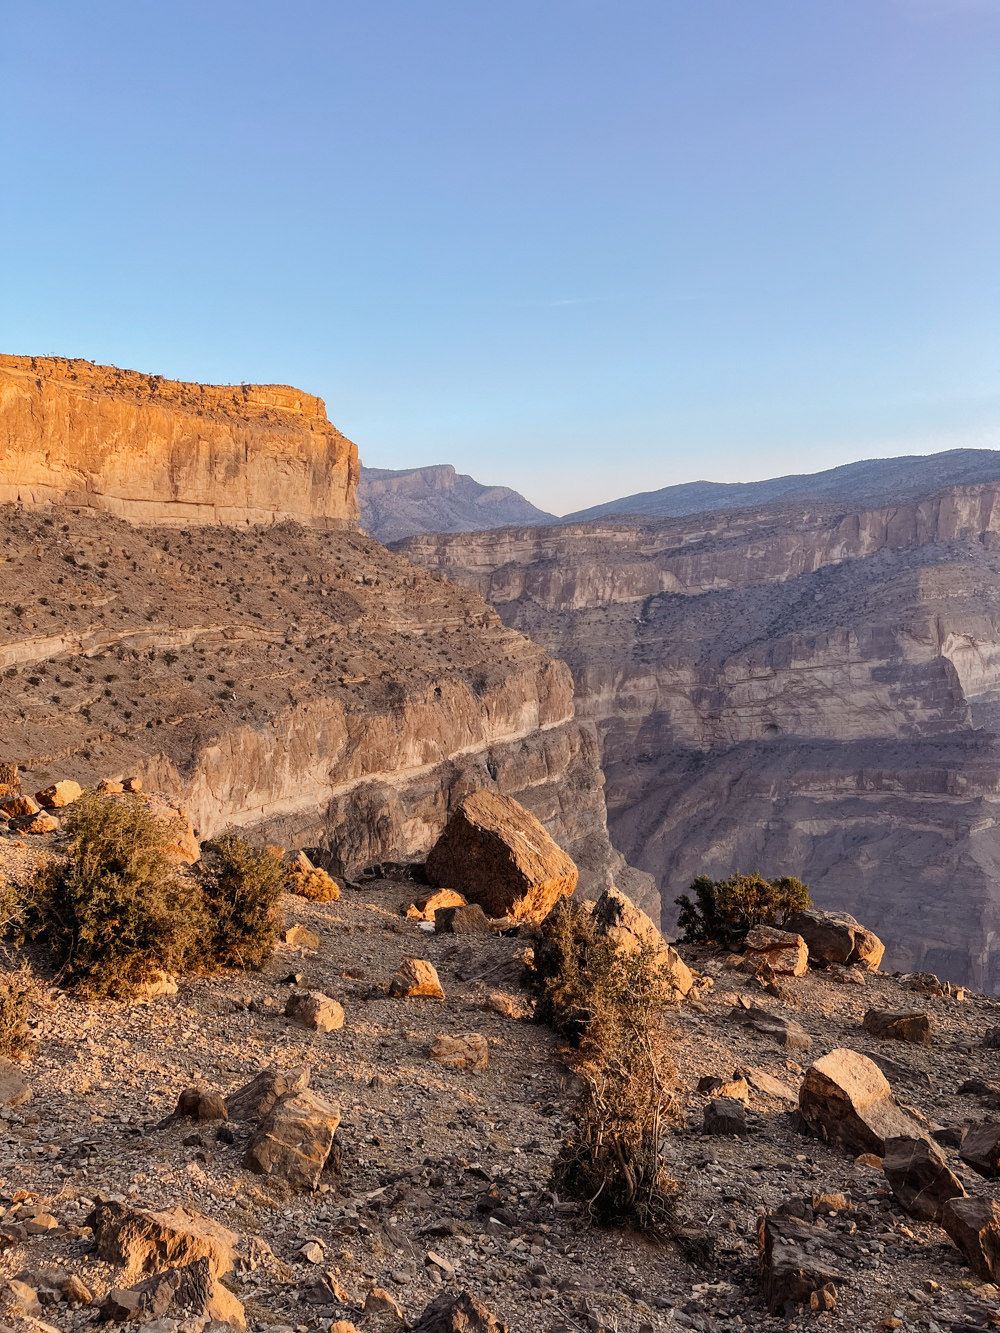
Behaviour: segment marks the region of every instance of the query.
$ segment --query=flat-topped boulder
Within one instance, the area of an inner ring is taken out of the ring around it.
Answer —
[[[863,963],[873,970],[879,967],[886,947],[874,932],[868,930],[847,913],[829,912],[812,907],[792,915],[784,924],[786,930],[797,933],[805,940],[811,961],[824,965],[835,963]]]
[[[810,1128],[827,1143],[855,1155],[871,1153],[883,1158],[887,1140],[895,1138],[928,1139],[926,1127],[898,1103],[887,1080],[875,1063],[859,1053],[845,1048],[838,1048],[814,1062],[806,1072],[799,1091],[799,1112]]]

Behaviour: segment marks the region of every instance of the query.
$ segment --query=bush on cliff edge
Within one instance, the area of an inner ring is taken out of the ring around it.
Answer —
[[[675,900],[680,910],[678,924],[684,931],[682,942],[711,945],[732,949],[739,948],[750,930],[757,925],[778,926],[791,915],[810,906],[809,888],[794,877],[782,877],[768,881],[758,871],[748,875],[737,871],[726,880],[714,881],[702,875],[690,885],[695,901],[685,894]]]

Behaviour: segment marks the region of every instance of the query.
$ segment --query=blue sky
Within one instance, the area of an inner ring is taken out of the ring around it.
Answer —
[[[0,114],[4,160],[0,207],[0,351],[77,356],[203,382],[288,381],[325,397],[330,416],[375,467],[451,462],[485,482],[510,484],[555,513],[683,480],[747,480],[869,457],[963,446],[1000,448],[1000,0],[287,0],[0,3]]]

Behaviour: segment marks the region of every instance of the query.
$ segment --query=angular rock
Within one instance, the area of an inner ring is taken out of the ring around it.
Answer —
[[[60,828],[60,822],[56,817],[44,812],[33,815],[27,815],[11,820],[11,828],[18,832],[32,834],[46,834],[54,832]]]
[[[487,1039],[479,1033],[460,1033],[455,1035],[438,1034],[430,1049],[430,1059],[452,1068],[479,1071],[488,1067],[489,1049]]]
[[[849,1210],[850,1205],[844,1194],[832,1192],[811,1195],[811,1205],[815,1216],[827,1216],[839,1214]]]
[[[220,1277],[232,1269],[237,1235],[220,1224],[199,1214],[179,1207],[159,1212],[140,1210],[118,1202],[98,1203],[86,1222],[93,1230],[98,1257],[111,1265],[124,1267],[126,1277],[157,1273],[207,1258],[212,1277]]]
[[[248,1083],[231,1093],[225,1100],[229,1119],[236,1121],[258,1121],[268,1113],[280,1097],[286,1094],[299,1092],[308,1087],[311,1072],[309,1066],[302,1066],[286,1071],[281,1071],[272,1066],[261,1071]]]
[[[145,1322],[172,1314],[178,1318],[226,1324],[235,1329],[245,1330],[246,1320],[242,1304],[212,1273],[209,1260],[204,1258],[157,1274],[127,1288],[113,1288],[102,1303],[100,1313],[102,1320],[117,1322]]]
[[[914,1044],[931,1044],[932,1038],[930,1017],[926,1013],[915,1010],[889,1010],[869,1009],[864,1016],[862,1025],[865,1031],[879,1038],[896,1040]]]
[[[326,995],[318,992],[292,994],[286,1003],[284,1013],[298,1025],[313,1031],[328,1032],[342,1028],[344,1024],[344,1009],[337,1001]]]
[[[785,928],[802,936],[806,943],[811,961],[822,964],[863,962],[872,970],[877,970],[886,948],[876,935],[862,926],[848,913],[824,912],[814,907],[793,914],[784,924]]]
[[[42,1313],[42,1307],[36,1290],[28,1284],[17,1279],[11,1279],[6,1286],[10,1302],[22,1317],[39,1317]]]
[[[798,1023],[781,1015],[751,1005],[750,1007],[737,1006],[730,1012],[730,1019],[774,1039],[779,1045],[791,1050],[810,1050],[812,1045],[812,1039]]]
[[[18,765],[10,761],[0,761],[0,797],[16,796],[20,788],[20,782]]]
[[[754,927],[748,934],[745,943],[748,957],[768,965],[775,974],[782,975],[803,976],[808,968],[808,952],[806,944],[801,935],[763,925]]]
[[[176,1116],[203,1122],[219,1120],[225,1121],[229,1119],[226,1103],[220,1094],[198,1087],[190,1087],[180,1093],[175,1113]]]
[[[280,1178],[299,1189],[315,1189],[331,1151],[335,1133],[340,1121],[340,1106],[312,1090],[305,1089],[280,1096],[260,1124],[249,1145],[244,1158],[244,1166],[255,1173]]]
[[[809,1303],[812,1293],[832,1287],[835,1301],[837,1287],[847,1281],[834,1266],[834,1256],[822,1248],[827,1234],[807,1223],[785,1215],[763,1215],[758,1222],[758,1247],[764,1299],[773,1315],[783,1313],[786,1303]]]
[[[32,1090],[15,1066],[7,1061],[0,1061],[0,1105],[16,1107],[22,1105],[32,1097]]]
[[[989,1122],[984,1123],[970,1123],[964,1127],[959,1152],[960,1159],[984,1178],[995,1178],[1000,1176],[1000,1124]]]
[[[35,799],[46,809],[62,808],[78,800],[82,793],[83,789],[78,783],[68,780],[63,780],[49,786],[35,793]]]
[[[466,1291],[456,1296],[448,1292],[442,1293],[423,1310],[412,1329],[412,1333],[507,1333],[507,1326],[503,1324],[476,1298]]]
[[[489,934],[491,930],[490,921],[479,903],[471,903],[463,906],[452,906],[439,908],[435,911],[434,918],[435,933],[472,934]]]
[[[873,1153],[883,1158],[887,1139],[902,1137],[927,1139],[928,1135],[923,1126],[897,1102],[885,1077],[873,1062],[857,1052],[840,1047],[813,1063],[806,1072],[799,1093],[799,1112],[810,1128],[826,1142],[852,1154]]]
[[[412,920],[434,920],[436,910],[440,908],[465,906],[468,902],[463,895],[449,888],[440,888],[403,902],[400,906],[400,915]]]
[[[118,794],[124,791],[124,787],[122,783],[111,779],[103,779],[97,783],[96,790],[102,794]]]
[[[703,1133],[715,1135],[732,1135],[747,1136],[746,1109],[741,1102],[731,1099],[718,1098],[710,1101],[704,1110]]]
[[[390,1316],[396,1320],[402,1321],[404,1317],[403,1311],[391,1295],[382,1288],[373,1286],[366,1294],[363,1309],[364,1314],[373,1315]]]
[[[749,1088],[746,1080],[738,1071],[729,1081],[715,1076],[706,1076],[699,1080],[696,1091],[710,1093],[713,1097],[725,1100],[735,1100],[746,1104],[749,1099]]]
[[[538,820],[514,799],[488,791],[480,791],[464,798],[428,857],[425,868],[428,880],[436,887],[450,886],[464,893],[469,902],[478,902],[489,917],[541,921],[559,898],[574,892],[578,877],[577,868],[567,854],[561,850]]]
[[[14,819],[38,814],[40,810],[38,803],[29,796],[12,796],[0,802],[0,815],[8,819]]]
[[[957,1197],[948,1200],[943,1206],[941,1213],[941,1225],[966,1259],[974,1273],[984,1282],[1000,1283],[1000,1204],[994,1199]]]
[[[425,960],[414,958],[408,958],[403,961],[390,984],[389,995],[399,998],[427,997],[444,1000],[444,993],[435,968]]]
[[[687,995],[693,984],[694,977],[675,949],[667,943],[649,916],[641,910],[620,890],[612,887],[605,891],[593,909],[592,917],[598,932],[626,954],[634,954],[643,949],[653,949],[655,964],[668,978],[674,990],[681,995]]]
[[[948,1167],[944,1156],[936,1145],[925,1140],[909,1137],[894,1137],[886,1140],[882,1169],[897,1201],[913,1217],[926,1222],[940,1222],[943,1206],[950,1198],[965,1197],[964,1187]]]
[[[738,1071],[748,1084],[766,1095],[793,1102],[797,1102],[798,1094],[782,1082],[765,1071],[755,1067],[745,1066]]]
[[[285,944],[296,947],[303,947],[312,951],[319,950],[321,943],[321,938],[318,933],[301,924],[296,924],[285,930],[282,938]]]
[[[90,1290],[76,1274],[70,1274],[62,1281],[60,1290],[63,1297],[67,1302],[87,1305],[92,1301],[93,1296]]]

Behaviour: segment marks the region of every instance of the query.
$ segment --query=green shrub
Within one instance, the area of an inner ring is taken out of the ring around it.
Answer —
[[[94,997],[129,998],[157,971],[179,972],[204,933],[203,896],[197,882],[175,871],[166,853],[167,829],[150,814],[140,796],[112,799],[89,790],[67,809],[64,822],[71,839],[66,859],[53,859],[39,870],[29,891],[29,932],[51,946],[68,988]]]
[[[257,970],[272,956],[280,923],[278,903],[285,886],[285,871],[279,860],[265,850],[257,849],[230,832],[203,846],[203,869],[201,877],[207,920],[207,932],[202,955],[202,966],[207,970],[223,967]]]
[[[751,874],[736,872],[726,880],[714,881],[705,876],[698,877],[691,886],[696,902],[685,894],[675,900],[680,909],[678,923],[684,929],[683,942],[708,944],[733,949],[740,947],[749,931],[756,925],[779,925],[795,912],[810,906],[809,888],[794,877],[783,877],[769,881],[758,872]]]
[[[553,1187],[559,1192],[584,1199],[588,1215],[604,1225],[630,1224],[660,1239],[678,1235],[673,1203],[677,1190],[663,1161],[667,1126],[678,1115],[674,1071],[665,1019],[671,994],[669,983],[655,963],[653,948],[628,955],[597,934],[587,911],[565,900],[545,919],[525,981],[536,997],[536,1015],[579,1045],[577,1069],[586,1084],[573,1128],[553,1169]]]
[[[33,991],[29,973],[26,972],[0,984],[0,1057],[12,1060],[22,1059],[29,1054],[34,1045],[27,1026],[27,1018]]]

